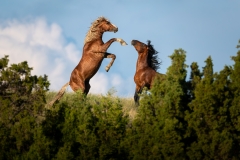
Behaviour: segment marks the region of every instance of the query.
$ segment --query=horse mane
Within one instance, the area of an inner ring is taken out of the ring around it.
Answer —
[[[150,67],[156,71],[160,68],[161,62],[159,62],[158,53],[154,48],[153,45],[152,45],[150,40],[147,41],[148,51],[148,58],[147,56],[148,60],[147,60],[149,67]]]
[[[90,41],[91,41],[96,38],[97,32],[96,33],[97,28],[96,27],[103,21],[107,21],[111,22],[109,20],[102,16],[100,17],[98,17],[95,21],[90,24],[92,24],[86,35],[84,42],[84,44],[85,44]]]

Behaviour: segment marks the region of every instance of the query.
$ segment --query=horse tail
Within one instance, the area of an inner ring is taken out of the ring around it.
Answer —
[[[69,84],[69,82],[67,82],[60,90],[54,98],[53,100],[48,103],[46,107],[48,108],[52,107],[55,102],[61,99],[64,94],[66,89]]]

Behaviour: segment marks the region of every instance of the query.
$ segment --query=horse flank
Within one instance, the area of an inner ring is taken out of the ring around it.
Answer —
[[[89,42],[96,38],[96,36],[98,33],[93,29],[97,29],[97,27],[95,27],[101,23],[101,22],[105,20],[106,21],[110,22],[109,20],[104,17],[100,17],[93,22],[92,23],[92,24],[86,35],[84,42],[84,46],[87,42]]]

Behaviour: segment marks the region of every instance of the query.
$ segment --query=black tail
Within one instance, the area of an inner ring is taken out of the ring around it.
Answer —
[[[66,89],[69,84],[69,82],[67,82],[60,90],[56,96],[55,96],[53,100],[49,102],[46,106],[46,108],[50,109],[56,101],[60,100],[61,98],[64,94]]]

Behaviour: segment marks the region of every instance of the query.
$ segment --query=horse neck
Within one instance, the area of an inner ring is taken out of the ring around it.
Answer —
[[[94,32],[89,32],[86,37],[84,43],[85,44],[88,42],[90,42],[97,39],[101,39],[102,41],[102,37],[104,32],[96,31]]]
[[[148,62],[147,58],[148,54],[146,53],[141,53],[143,54],[139,54],[137,62],[136,70],[138,71],[139,70],[145,68],[149,66],[147,60]]]
[[[99,31],[95,34],[95,38],[93,39],[102,39],[103,35],[104,32],[99,32]]]

